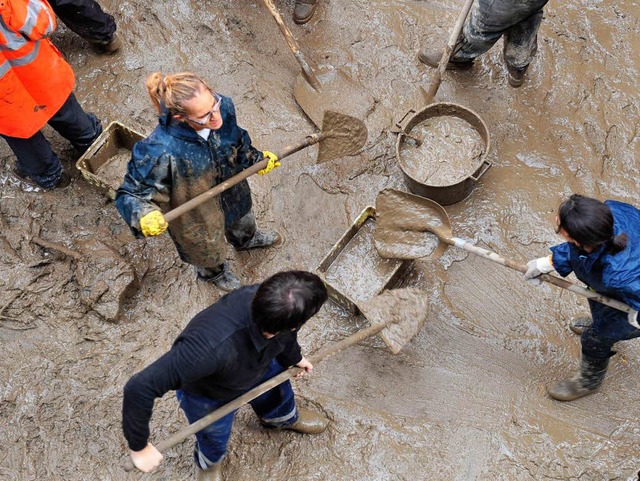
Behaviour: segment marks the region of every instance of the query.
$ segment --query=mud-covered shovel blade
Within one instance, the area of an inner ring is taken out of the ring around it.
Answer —
[[[374,232],[374,245],[380,256],[386,258],[409,259],[416,259],[429,256],[433,259],[440,257],[448,245],[440,241],[433,231],[437,229],[447,237],[451,237],[452,233],[449,218],[443,207],[431,200],[412,194],[391,189],[385,189],[376,198],[376,226]]]
[[[312,87],[302,74],[297,77],[294,88],[294,97],[305,113],[318,128],[322,128],[323,117],[326,110],[331,110],[341,112],[347,111],[355,117],[365,119],[373,109],[375,101],[372,95],[360,84],[356,82],[340,69],[324,66],[317,69],[315,73],[321,87],[318,91]]]
[[[425,291],[414,288],[401,288],[403,289],[388,290],[358,305],[358,307],[366,318],[373,324],[388,324],[380,335],[391,351],[396,354],[417,335],[427,318],[429,311],[428,295]]]
[[[320,141],[317,162],[320,163],[342,157],[353,155],[361,149],[366,142],[368,134],[366,126],[361,120],[352,116],[329,110],[326,110],[323,117],[322,126],[323,139]]]

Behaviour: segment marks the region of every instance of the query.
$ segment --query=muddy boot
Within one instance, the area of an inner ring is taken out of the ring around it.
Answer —
[[[582,335],[585,331],[591,327],[593,323],[593,319],[589,316],[581,316],[575,318],[571,320],[569,326],[571,331],[578,335]]]
[[[243,251],[251,249],[268,247],[273,245],[277,243],[281,238],[280,234],[276,231],[266,231],[256,230],[254,236],[247,242],[241,246],[237,247],[236,246],[236,250]]]
[[[215,274],[204,273],[196,269],[198,278],[207,282],[213,283],[218,288],[226,292],[231,292],[243,286],[237,276],[229,269],[228,264],[225,263],[222,268],[222,272]]]
[[[56,183],[52,186],[44,187],[46,186],[41,185],[18,167],[19,166],[14,166],[13,172],[16,177],[30,186],[31,186],[48,190],[59,189],[63,189],[69,186],[71,182],[71,178],[69,174],[64,170],[62,170],[60,177]]]
[[[291,430],[304,434],[318,434],[324,432],[328,426],[329,422],[327,418],[320,414],[304,409],[298,409],[298,419],[291,425],[282,426],[280,429]]]
[[[437,68],[441,59],[443,54],[442,50],[433,50],[426,48],[418,52],[418,57],[419,61],[433,68]],[[473,67],[473,60],[469,61],[460,62],[452,61],[450,60],[447,65],[446,70],[467,70]]]
[[[197,469],[196,481],[224,481],[222,473],[221,462],[209,466],[211,467],[205,470],[198,468]]]
[[[310,20],[314,13],[317,7],[319,0],[296,0],[294,10],[293,17],[295,24],[305,24]]]
[[[511,87],[517,88],[523,85],[525,79],[525,75],[528,68],[528,66],[521,69],[517,69],[511,66],[507,66],[508,74],[508,82]]]
[[[115,32],[111,40],[104,42],[91,42],[94,49],[98,53],[110,55],[115,53],[121,49],[122,42]]]
[[[561,401],[571,401],[595,392],[603,382],[609,362],[609,358],[603,359],[597,359],[588,357],[583,354],[580,363],[578,372],[572,378],[561,381],[557,381],[546,386],[547,392],[551,398]]]

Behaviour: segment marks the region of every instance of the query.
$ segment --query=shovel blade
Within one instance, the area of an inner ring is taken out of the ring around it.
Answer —
[[[356,154],[362,148],[366,142],[368,134],[366,126],[360,119],[344,114],[330,110],[325,110],[322,123],[322,133],[327,135],[320,141],[317,162],[320,163],[339,158]]]
[[[380,256],[386,258],[409,259],[416,259],[429,256],[433,259],[440,257],[449,245],[440,241],[432,231],[437,229],[444,237],[453,237],[449,218],[443,207],[431,200],[412,194],[391,189],[385,189],[376,198],[376,227],[374,233],[374,245]]]
[[[341,112],[348,110],[350,114],[358,118],[364,119],[373,109],[375,101],[373,97],[364,87],[353,80],[341,70],[327,66],[318,68],[315,72],[321,88],[317,90],[312,87],[301,73],[296,80],[294,88],[294,97],[305,113],[318,128],[322,128],[323,117],[326,110]]]
[[[373,324],[388,324],[380,333],[381,338],[389,348],[393,354],[397,354],[402,348],[414,338],[421,329],[429,313],[428,295],[425,291],[414,288],[403,288],[385,291],[358,306],[365,317]]]

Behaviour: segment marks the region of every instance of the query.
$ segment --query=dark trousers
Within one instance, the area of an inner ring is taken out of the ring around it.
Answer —
[[[39,185],[44,188],[54,187],[59,181],[62,171],[62,166],[56,154],[52,151],[51,145],[40,131],[26,139],[11,137],[3,135],[18,160],[16,166],[20,174],[30,177]],[[87,113],[81,107],[72,93],[59,110],[48,122],[57,132],[72,143],[75,148],[82,152],[86,150],[102,131],[101,123],[93,114]]]
[[[92,43],[100,43],[105,44],[110,42],[113,38],[116,31],[116,25],[113,17],[104,11],[95,0],[48,0],[56,14],[68,28],[83,38]]]
[[[253,400],[250,404],[254,411],[264,423],[274,427],[280,427],[290,425],[297,421],[298,416],[293,389],[290,382],[286,381],[270,390]],[[196,433],[197,442],[194,454],[197,465],[202,469],[207,469],[213,464],[219,463],[225,455],[236,410]],[[191,394],[179,389],[176,394],[181,407],[190,423],[195,422],[227,403],[228,402]],[[274,359],[263,377],[256,386],[283,372],[284,368]]]
[[[530,63],[537,49],[537,33],[543,17],[543,8],[549,0],[476,0],[473,6],[453,53],[452,60],[459,62],[470,61],[489,50],[504,34],[504,58],[508,66],[520,70],[526,68]]]
[[[640,337],[640,330],[631,325],[628,321],[627,313],[618,310],[604,305],[595,301],[589,300],[593,321],[592,326],[581,335],[582,353],[586,356],[597,359],[606,359],[616,353],[611,350],[616,342]]]

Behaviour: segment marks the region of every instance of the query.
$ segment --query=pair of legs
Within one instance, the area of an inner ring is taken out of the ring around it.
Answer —
[[[277,242],[280,238],[278,233],[274,231],[266,231],[258,230],[254,215],[251,210],[248,214],[225,226],[225,235],[228,241],[239,251],[271,246]],[[213,283],[220,288],[226,291],[231,291],[241,287],[241,282],[228,267],[226,263],[214,269],[196,266],[196,270],[199,278]]]
[[[99,47],[104,47],[108,52],[113,52],[112,46],[108,48],[107,47],[115,42],[116,36],[116,25],[113,16],[105,12],[95,0],[50,0],[50,4],[56,14],[68,28],[89,42]]]
[[[504,36],[504,58],[508,69],[510,82],[514,87],[522,84],[524,73],[534,57],[537,50],[537,33],[543,17],[543,8],[549,0],[476,0],[453,51],[450,61],[450,67],[466,67],[471,66],[473,60],[490,49],[500,38]],[[420,60],[432,66],[436,66],[442,54],[425,50],[420,55]]]
[[[17,158],[16,169],[19,175],[29,177],[42,187],[47,189],[58,186],[63,176],[63,170],[59,159],[52,149],[50,144],[41,132],[38,132],[31,137],[26,139],[3,136]],[[72,143],[78,151],[84,152],[103,130],[100,121],[92,114],[85,112],[76,100],[75,96],[72,92],[60,109],[48,122],[55,130]]]
[[[301,432],[310,434],[322,432],[327,427],[327,421],[323,416],[303,411],[299,412],[296,406],[293,390],[290,382],[286,381],[253,400],[250,404],[262,423],[270,427],[283,428],[292,428]],[[234,411],[196,434],[197,440],[194,455],[196,464],[200,470],[208,470],[220,463],[225,455],[235,415]],[[190,423],[197,421],[228,402],[187,393],[179,390],[176,394],[181,407]],[[285,369],[274,359],[260,381],[256,386],[281,373]],[[308,417],[303,426],[303,418]]]
[[[554,383],[547,387],[548,394],[557,400],[567,401],[575,399],[594,392],[602,383],[606,374],[610,357],[616,353],[612,349],[615,343],[640,337],[640,330],[628,322],[627,314],[589,299],[589,303],[593,321],[591,325],[586,327],[581,336],[582,354],[578,372],[570,379]]]

